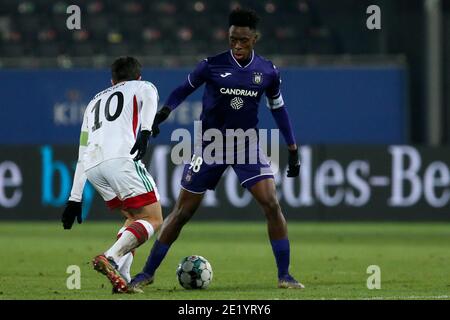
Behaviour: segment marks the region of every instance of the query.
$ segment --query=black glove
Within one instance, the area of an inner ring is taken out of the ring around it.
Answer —
[[[298,148],[295,150],[289,150],[288,165],[287,177],[295,177],[299,176],[300,166],[299,153]]]
[[[143,158],[146,152],[149,138],[151,133],[147,130],[142,130],[139,134],[134,145],[131,150],[130,153],[131,154],[135,153],[137,150],[137,155],[135,156],[134,161],[137,161]]]
[[[70,199],[67,203],[63,213],[61,221],[62,221],[64,229],[71,229],[74,222],[75,218],[77,218],[77,221],[80,225],[82,222],[82,202],[70,201]]]
[[[154,121],[152,127],[152,137],[157,137],[160,131],[159,128],[159,124],[166,120],[170,114],[171,113],[171,109],[169,107],[165,106],[164,106],[161,110],[156,113]]]

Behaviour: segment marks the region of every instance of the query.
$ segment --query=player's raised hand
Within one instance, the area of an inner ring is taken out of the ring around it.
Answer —
[[[80,225],[82,222],[82,202],[70,201],[70,199],[67,203],[63,213],[61,221],[62,221],[64,229],[71,229],[73,224],[75,220],[77,217],[77,221]]]
[[[135,161],[141,160],[144,156],[146,152],[148,143],[148,140],[150,136],[150,131],[146,130],[142,130],[138,136],[135,143],[130,152],[130,154],[134,154],[137,150],[137,154],[134,158],[134,162]]]
[[[152,127],[152,137],[157,137],[160,131],[159,126],[159,124],[166,120],[170,114],[171,113],[171,109],[169,107],[165,106],[164,106],[161,110],[156,113],[154,121]]]
[[[297,147],[297,149],[293,150],[289,150],[288,162],[288,166],[287,177],[295,177],[299,176],[300,166],[299,152]]]

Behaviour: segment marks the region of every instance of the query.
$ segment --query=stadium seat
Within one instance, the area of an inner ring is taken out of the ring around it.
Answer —
[[[174,1],[163,0],[154,3],[154,11],[159,14],[164,15],[171,16],[176,14],[179,9],[177,5]]]
[[[106,14],[98,14],[91,16],[87,16],[84,22],[85,24],[86,22],[86,27],[92,34],[95,39],[98,39],[105,36],[110,28],[110,23],[111,23],[108,15]]]
[[[9,15],[14,14],[14,16],[17,12],[17,4],[18,4],[17,0],[2,0],[0,7],[0,15],[8,14]]]
[[[332,35],[329,29],[325,28],[315,29],[315,30],[311,32],[310,36],[306,40],[306,53],[312,53],[317,54],[328,55],[335,54],[337,50],[335,44],[332,40]]]
[[[144,18],[141,16],[124,16],[117,22],[119,25],[119,29],[124,33],[131,37],[135,37],[139,35],[142,30],[144,26]]]
[[[93,16],[98,15],[104,13],[106,9],[105,8],[106,4],[102,1],[98,0],[94,1],[92,1],[86,4],[86,11],[88,14],[88,16]]]
[[[137,55],[142,56],[162,56],[164,53],[164,48],[160,45],[155,44],[157,43],[142,43],[144,44],[137,45],[134,47],[134,51]]]
[[[67,53],[75,57],[86,57],[91,56],[95,53],[95,49],[90,42],[85,42],[87,43],[77,43],[72,45],[69,49]]]
[[[56,54],[58,50],[79,56],[86,56],[98,54],[114,55],[126,51],[173,55],[183,52],[187,55],[214,54],[215,50],[221,51],[227,48],[228,11],[237,7],[253,7],[261,17],[260,31],[261,40],[257,47],[264,54],[326,53],[336,51],[336,40],[344,34],[350,34],[354,37],[359,37],[355,30],[355,23],[343,23],[333,16],[333,10],[350,10],[349,16],[353,16],[349,6],[350,0],[344,0],[338,4],[332,4],[327,0],[290,0],[245,0],[223,1],[197,0],[157,0],[153,1],[135,0],[85,0],[77,2],[83,13],[81,20],[82,29],[89,31],[86,39],[80,41],[79,37],[87,36],[78,30],[68,30],[66,24],[68,17],[66,11],[68,3],[61,0],[50,2],[46,0],[3,0],[0,9],[0,30],[6,21],[21,34],[21,39],[25,44],[18,43],[2,51],[10,55],[14,52],[24,52],[39,55]],[[57,38],[55,44],[42,44],[38,37],[42,28],[54,30]],[[316,32],[324,27],[329,29],[330,37],[311,37],[311,32]],[[376,43],[373,39],[366,43],[366,48],[372,48]],[[343,50],[357,50],[343,43]],[[111,48],[112,52],[107,52],[105,48]],[[1,16],[9,18],[2,20]],[[278,19],[281,14],[283,19]]]
[[[17,17],[17,23],[16,25],[21,32],[25,34],[35,33],[35,31],[39,29],[40,25],[40,20],[39,16],[35,15],[21,15]]]
[[[44,43],[46,42],[42,43],[38,43],[36,47],[36,55],[42,57],[54,57],[58,56],[61,52],[61,50],[58,44],[59,43],[53,42]]]
[[[11,57],[24,56],[26,52],[25,53],[25,48],[21,43],[7,42],[3,42],[1,43],[0,44],[0,56],[5,57]]]
[[[130,48],[128,44],[121,42],[123,43],[111,43],[107,45],[106,49],[108,53],[112,56],[116,57],[125,55],[129,55],[131,52]]]

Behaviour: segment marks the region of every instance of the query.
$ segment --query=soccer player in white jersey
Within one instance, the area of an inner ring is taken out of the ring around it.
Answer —
[[[127,220],[119,232],[117,241],[107,250],[93,259],[94,269],[105,275],[113,286],[113,292],[128,292],[127,284],[130,280],[130,269],[133,258],[133,251],[151,237],[159,228],[163,221],[159,195],[153,179],[140,161],[144,156],[158,104],[158,92],[154,85],[146,81],[141,81],[141,65],[134,57],[120,57],[112,65],[112,86],[98,93],[89,103],[84,114],[80,137],[79,155],[72,188],[62,219],[64,229],[71,229],[75,219],[80,223],[82,222],[82,193],[87,178],[105,201],[109,209],[121,212]]]

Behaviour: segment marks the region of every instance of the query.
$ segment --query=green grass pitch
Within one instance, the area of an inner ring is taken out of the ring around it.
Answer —
[[[98,222],[86,221],[81,225],[75,224],[72,230],[63,230],[60,222],[44,222],[26,223],[0,222],[0,299],[224,299],[450,299],[450,224],[444,223],[315,223],[289,222],[289,235],[291,242],[291,273],[307,287],[303,290],[285,290],[276,288],[276,267],[263,222],[192,222],[186,226],[157,272],[155,284],[147,287],[144,294],[134,295],[124,294],[112,296],[110,285],[106,278],[92,269],[91,258],[106,250],[114,241],[120,222]],[[177,282],[175,270],[181,258],[193,254],[205,256],[212,265],[215,277],[207,290],[185,290]],[[67,269],[71,265],[78,265],[81,270],[81,289],[70,290],[66,287]],[[368,276],[367,268],[371,265],[378,265],[381,270],[381,289],[369,290],[366,285]],[[138,249],[132,268],[133,274],[139,271],[143,265],[153,242],[154,238]]]

